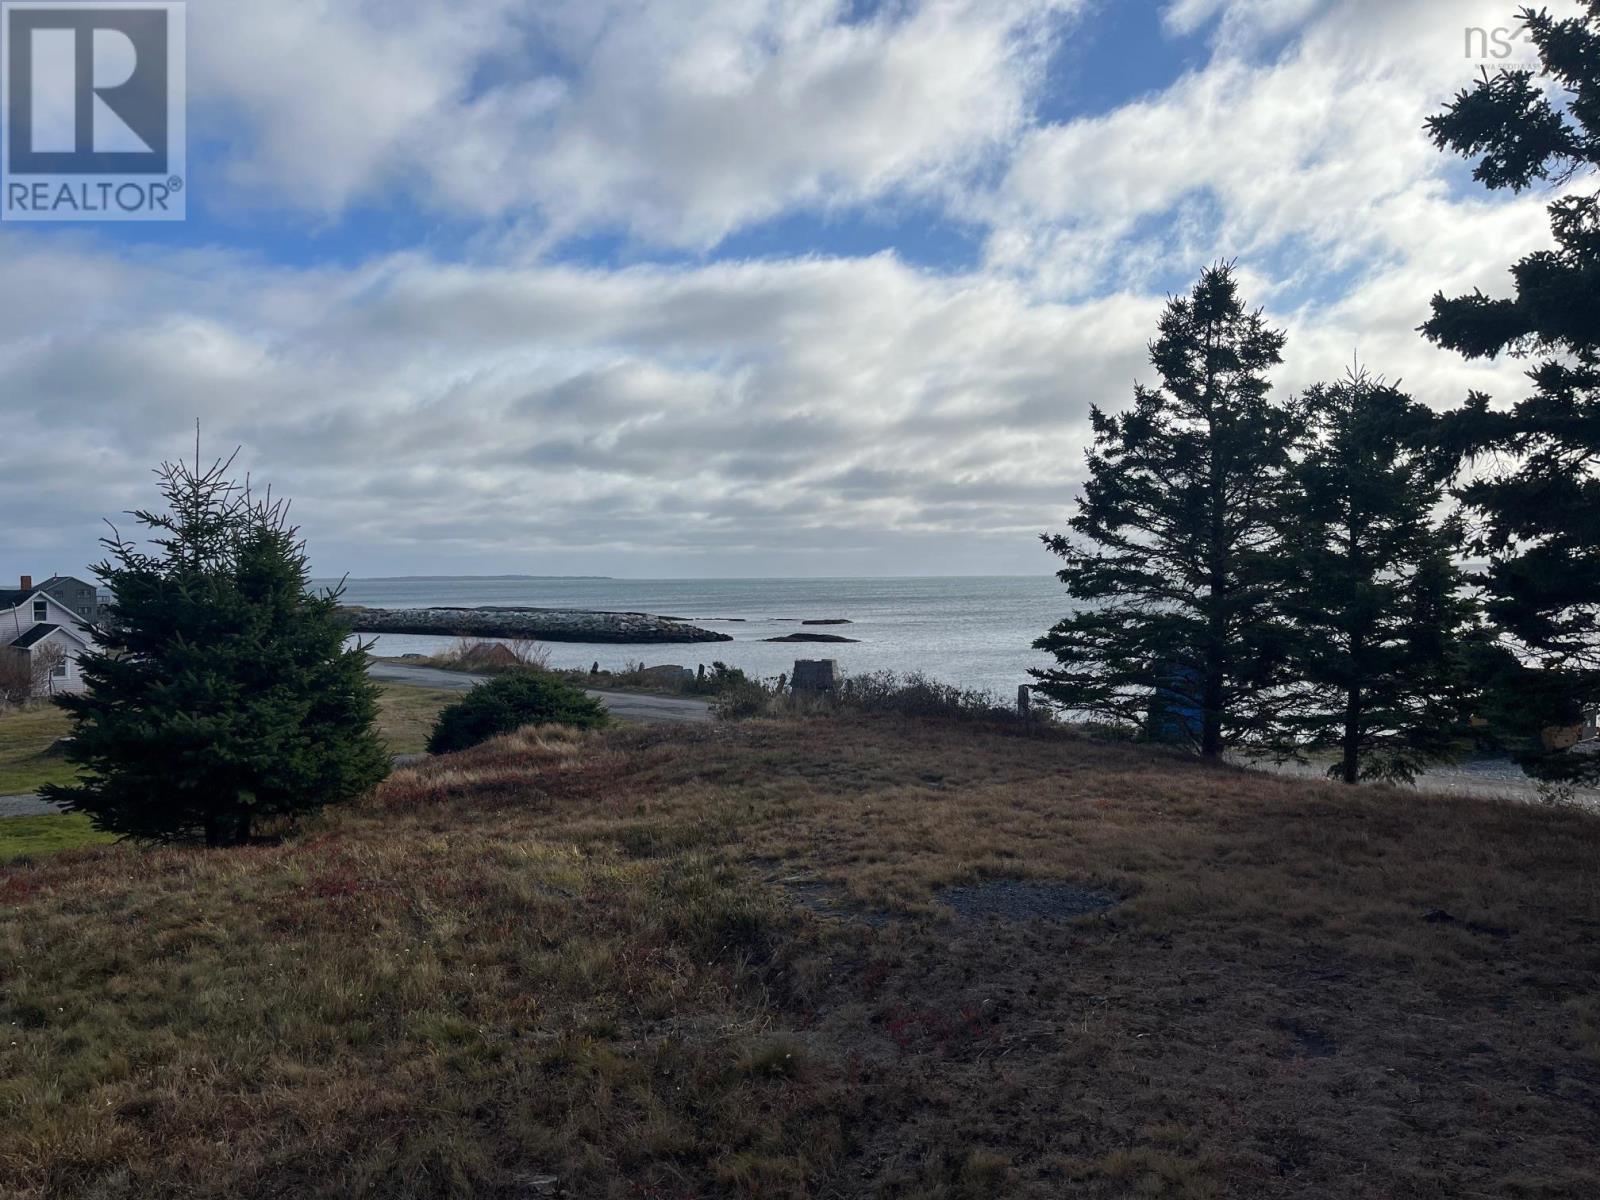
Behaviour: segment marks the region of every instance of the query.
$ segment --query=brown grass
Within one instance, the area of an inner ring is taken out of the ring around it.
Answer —
[[[0,874],[0,1190],[6,1196],[763,1196],[1586,1197],[1600,1194],[1600,821],[1578,813],[1263,778],[1050,735],[1018,738],[987,728],[883,719],[521,735],[396,775],[372,801],[290,844],[228,852],[89,849]],[[1108,888],[1124,902],[1098,918],[1009,924],[958,920],[936,898],[939,886],[1022,877]]]

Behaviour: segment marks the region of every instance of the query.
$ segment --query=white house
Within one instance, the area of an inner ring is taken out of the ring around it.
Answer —
[[[31,577],[23,576],[16,590],[0,590],[0,653],[20,654],[31,660],[57,646],[61,653],[46,680],[51,693],[82,691],[84,686],[78,663],[79,656],[91,646],[91,636],[83,618],[53,595],[34,585]]]

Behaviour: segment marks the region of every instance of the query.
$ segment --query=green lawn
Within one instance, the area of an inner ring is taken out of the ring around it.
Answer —
[[[86,816],[72,814],[0,818],[0,863],[83,846],[105,844],[116,841],[116,836],[95,830]]]
[[[49,704],[35,708],[0,714],[0,796],[30,794],[46,784],[72,782],[75,770],[65,760],[45,755],[51,745],[70,731],[65,714]],[[379,729],[393,754],[421,753],[438,711],[461,695],[457,692],[385,683],[380,701]]]
[[[462,698],[463,692],[385,683],[380,701],[379,728],[392,754],[413,754],[422,753],[437,716],[443,707]]]
[[[32,793],[47,783],[70,783],[75,776],[74,768],[63,759],[45,755],[55,741],[69,732],[65,714],[50,704],[34,708],[0,714],[0,796]]]
[[[31,794],[46,784],[72,782],[75,770],[65,760],[45,754],[52,744],[70,731],[65,714],[48,704],[34,709],[0,714],[0,796]],[[95,831],[86,817],[78,815],[50,815],[0,818],[0,863],[80,846],[114,841],[114,837]],[[379,729],[393,754],[421,753],[438,711],[461,695],[457,692],[386,684],[380,700]]]

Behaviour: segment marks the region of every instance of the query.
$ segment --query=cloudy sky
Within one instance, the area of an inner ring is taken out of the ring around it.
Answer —
[[[1047,573],[1037,534],[1063,522],[1080,475],[1089,404],[1126,404],[1164,299],[1217,258],[1237,258],[1250,297],[1290,331],[1285,393],[1361,360],[1442,409],[1475,387],[1515,397],[1518,364],[1467,365],[1415,336],[1434,291],[1504,290],[1508,263],[1546,240],[1541,197],[1490,197],[1421,135],[1422,120],[1477,71],[1465,30],[1510,27],[1514,0],[277,0],[190,0],[188,222],[2,228],[0,576],[83,570],[106,516],[152,499],[149,467],[192,442],[192,425],[294,501],[319,573],[592,573],[641,576]]]

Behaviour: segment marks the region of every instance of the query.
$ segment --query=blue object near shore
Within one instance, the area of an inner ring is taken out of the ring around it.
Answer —
[[[1160,672],[1161,683],[1152,695],[1149,723],[1150,734],[1157,740],[1165,742],[1199,742],[1203,731],[1203,709],[1195,694],[1200,677],[1197,668],[1173,665]]]

